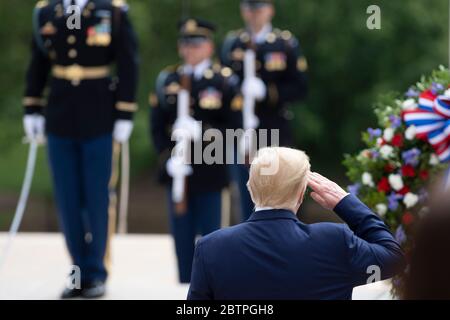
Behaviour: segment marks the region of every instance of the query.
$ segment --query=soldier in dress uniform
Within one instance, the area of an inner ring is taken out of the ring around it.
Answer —
[[[192,164],[177,163],[170,157],[175,144],[172,138],[172,132],[177,129],[184,129],[191,133],[197,132],[201,133],[208,129],[219,129],[225,135],[225,130],[239,128],[241,119],[242,98],[239,93],[238,79],[231,70],[211,60],[214,51],[213,34],[215,28],[211,23],[198,19],[184,19],[179,26],[178,46],[182,64],[167,67],[158,75],[155,94],[150,94],[151,116],[151,129],[153,141],[160,158],[161,168],[160,180],[168,185],[168,204],[170,224],[175,243],[179,272],[179,281],[187,284],[190,280],[196,235],[205,235],[219,229],[221,224],[221,190],[228,185],[228,173],[225,164],[208,164],[204,162],[198,164],[192,159]],[[180,205],[174,202],[171,185],[177,172],[191,172],[186,177],[184,207],[180,210]],[[189,90],[189,116],[180,117],[180,90]],[[200,149],[204,150],[209,144],[200,142]],[[193,159],[196,147],[192,146],[191,155]],[[199,128],[198,120],[202,122],[202,128]]]
[[[124,1],[110,0],[56,0],[38,2],[33,15],[33,36],[31,58],[26,78],[26,89],[23,103],[25,108],[24,125],[27,137],[31,140],[47,134],[48,152],[60,222],[73,263],[81,269],[81,288],[67,286],[61,298],[83,297],[88,298],[103,296],[107,274],[104,262],[108,231],[109,188],[112,166],[113,140],[120,144],[127,141],[133,129],[132,117],[137,108],[135,97],[138,67],[136,38],[127,14],[128,8]],[[45,103],[44,90],[48,82],[50,89]],[[112,63],[117,67],[114,78],[111,72]]]
[[[259,121],[259,125],[256,129],[279,129],[279,145],[284,146],[292,146],[293,140],[289,122],[293,117],[291,112],[287,110],[288,104],[303,99],[307,91],[307,81],[306,76],[307,62],[301,51],[298,40],[288,31],[283,31],[273,28],[271,22],[275,12],[273,0],[241,0],[241,15],[246,25],[244,29],[230,32],[223,44],[221,55],[222,63],[231,68],[240,78],[242,86],[242,95],[247,96],[252,96],[256,101],[255,113]],[[240,164],[231,167],[233,179],[237,183],[240,192],[242,220],[246,220],[251,214],[253,210],[253,205],[246,186],[248,179],[248,167]],[[244,79],[244,56],[247,49],[255,50],[256,60],[256,77],[249,79]]]

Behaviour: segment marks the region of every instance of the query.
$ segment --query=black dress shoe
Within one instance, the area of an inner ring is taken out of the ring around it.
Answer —
[[[61,295],[61,299],[71,299],[79,297],[81,297],[82,293],[82,290],[80,289],[75,289],[77,288],[72,289],[66,288]]]
[[[99,298],[105,295],[106,289],[105,283],[102,281],[94,281],[96,282],[89,283],[83,286],[81,294],[83,298],[90,299]]]

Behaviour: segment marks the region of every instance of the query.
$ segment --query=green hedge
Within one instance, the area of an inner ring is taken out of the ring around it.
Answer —
[[[374,1],[362,0],[276,0],[278,14],[274,23],[277,27],[289,29],[299,37],[310,66],[310,94],[308,100],[294,108],[296,116],[295,125],[297,144],[311,155],[315,167],[335,176],[343,176],[344,170],[340,165],[343,153],[352,153],[360,147],[359,131],[375,123],[370,104],[378,94],[391,90],[403,91],[409,83],[441,64],[447,65],[447,50],[448,2],[440,0],[414,0],[410,1],[388,0],[375,1],[382,9],[382,30],[371,31],[366,28],[367,8]],[[29,56],[29,43],[31,35],[31,14],[35,1],[29,0],[1,0],[0,5],[0,124],[0,190],[15,191],[20,187],[25,161],[25,148],[19,144],[22,136],[21,119],[21,102],[24,74]],[[153,89],[155,78],[162,67],[177,61],[175,25],[181,14],[182,0],[129,0],[132,19],[140,40],[141,68],[138,100],[141,108],[137,116],[137,128],[132,141],[133,170],[134,175],[154,165],[155,160],[148,134],[148,92]],[[228,30],[241,27],[238,0],[191,0],[191,14],[213,20],[219,25],[218,44]],[[35,189],[43,193],[49,192],[48,172],[45,166],[45,156],[39,162]]]

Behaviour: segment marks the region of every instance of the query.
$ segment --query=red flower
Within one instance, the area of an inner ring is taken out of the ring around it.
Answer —
[[[393,146],[401,148],[403,145],[404,140],[402,135],[400,134],[396,134],[393,138],[391,143],[392,143]]]
[[[403,196],[410,192],[410,188],[408,186],[404,186],[399,192],[398,190],[398,194],[403,195]]]
[[[419,172],[419,177],[423,180],[425,181],[426,180],[429,178],[429,172],[427,170],[423,170]]]
[[[401,170],[404,177],[415,177],[416,174],[414,168],[410,165],[404,165]]]
[[[387,193],[388,192],[390,191],[390,185],[388,179],[389,178],[384,177],[379,181],[378,186],[378,191]]]
[[[395,167],[391,164],[386,164],[384,169],[386,173],[392,173],[395,169]]]
[[[409,212],[407,212],[403,215],[402,219],[402,223],[406,226],[410,225],[414,220],[414,216]]]

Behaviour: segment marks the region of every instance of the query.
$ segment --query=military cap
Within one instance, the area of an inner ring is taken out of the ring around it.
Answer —
[[[183,20],[178,24],[179,32],[179,39],[183,42],[190,43],[201,42],[207,40],[212,40],[213,36],[216,29],[215,25],[207,21],[195,18],[188,18]]]
[[[247,6],[251,8],[259,8],[268,5],[273,5],[274,1],[272,0],[241,0],[241,4]]]

